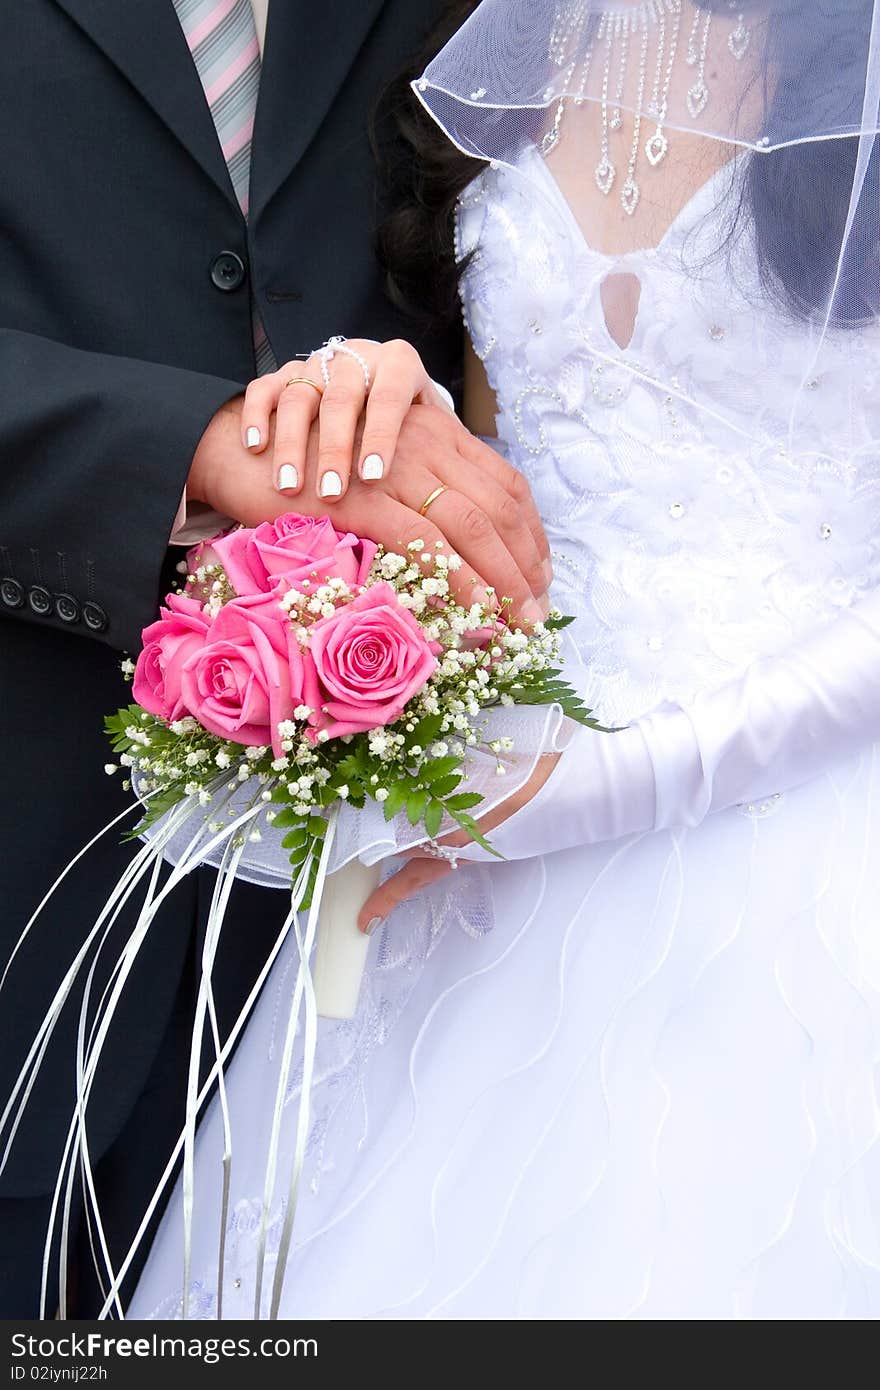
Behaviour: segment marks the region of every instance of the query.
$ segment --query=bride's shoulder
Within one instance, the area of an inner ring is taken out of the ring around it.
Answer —
[[[510,163],[493,161],[485,166],[459,196],[456,217],[456,250],[459,261],[469,256],[472,264],[479,265],[489,253],[494,258],[515,254],[521,256],[524,249],[539,246],[546,252],[553,247],[560,249],[566,242],[566,228],[552,181],[541,157],[532,148]]]

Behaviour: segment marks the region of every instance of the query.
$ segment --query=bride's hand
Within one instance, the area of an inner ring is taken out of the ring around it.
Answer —
[[[389,916],[399,904],[453,871],[453,863],[422,847],[417,847],[401,855],[409,862],[373,891],[357,916],[360,931],[370,934]],[[560,754],[549,754],[541,757],[529,780],[515,793],[477,821],[480,830],[485,836],[530,802],[547,781],[557,764]],[[473,841],[466,831],[459,831],[444,837],[435,843],[452,849],[462,848]]]
[[[319,417],[320,441],[315,487],[319,496],[330,503],[341,498],[348,488],[362,413],[365,417],[360,445],[358,473],[363,482],[375,482],[387,475],[392,463],[401,427],[413,403],[444,404],[415,348],[401,339],[382,343],[353,339],[338,343],[330,354],[317,351],[305,362],[294,360],[248,385],[241,417],[242,443],[254,453],[263,452],[270,439],[270,417],[276,412],[274,439],[275,485],[280,492],[292,496],[300,492],[305,480],[308,443],[312,423]]]

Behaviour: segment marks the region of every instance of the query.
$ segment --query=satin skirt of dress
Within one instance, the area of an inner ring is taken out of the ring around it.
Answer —
[[[363,1006],[351,1024],[321,1024],[314,1120],[281,1312],[287,1318],[387,1319],[870,1319],[880,1315],[880,1118],[876,1085],[880,1046],[880,748],[834,773],[769,803],[717,813],[696,829],[651,834],[531,861],[462,869],[419,903],[399,910],[375,940]],[[234,1155],[222,1316],[251,1317],[265,1162],[286,1007],[295,971],[290,953],[280,959],[229,1073]],[[215,1103],[198,1133],[191,1317],[216,1317],[221,1124]],[[170,1205],[129,1316],[180,1317],[183,1241],[179,1190]],[[279,1197],[270,1211],[266,1285],[270,1285],[283,1205]],[[281,1174],[292,1153],[296,1084],[286,1113]]]

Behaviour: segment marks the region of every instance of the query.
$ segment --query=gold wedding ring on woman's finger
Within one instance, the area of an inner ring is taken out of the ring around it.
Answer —
[[[323,397],[323,387],[311,379],[306,377],[298,376],[290,379],[285,382],[285,387],[290,387],[299,384],[304,384],[310,386],[317,392],[319,396]]]
[[[425,517],[432,504],[444,493],[449,489],[446,486],[441,484],[431,492],[422,505],[419,510],[419,516]]]

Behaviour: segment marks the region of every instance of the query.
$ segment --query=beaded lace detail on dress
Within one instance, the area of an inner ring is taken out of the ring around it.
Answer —
[[[880,435],[880,334],[876,328],[827,334],[805,378],[815,327],[772,308],[756,280],[749,234],[727,236],[722,220],[734,166],[722,170],[688,203],[656,249],[609,257],[590,248],[558,186],[541,159],[531,153],[518,168],[488,168],[464,194],[458,220],[458,254],[472,256],[462,284],[466,325],[497,396],[499,437],[510,459],[527,477],[550,538],[556,574],[555,599],[579,620],[571,631],[587,664],[587,699],[607,722],[624,723],[667,701],[688,702],[850,603],[880,578],[880,451],[870,440]],[[621,348],[605,322],[601,287],[611,276],[634,275],[641,285],[632,338]]]

